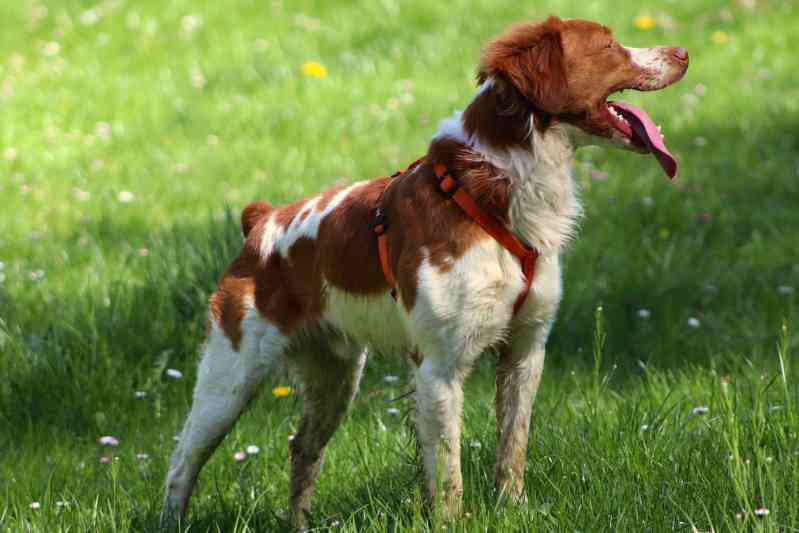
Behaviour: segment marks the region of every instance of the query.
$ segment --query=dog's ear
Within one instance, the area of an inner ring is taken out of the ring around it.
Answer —
[[[509,81],[539,110],[552,114],[560,113],[568,104],[567,81],[562,42],[563,21],[554,16],[541,23],[525,24],[513,27],[496,39],[489,43],[484,51],[477,74],[477,79],[481,84],[489,78],[504,77]]]

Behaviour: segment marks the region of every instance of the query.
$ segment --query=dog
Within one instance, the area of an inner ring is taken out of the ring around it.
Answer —
[[[193,403],[168,470],[161,526],[170,531],[184,514],[199,471],[234,424],[266,375],[283,361],[297,377],[305,411],[291,446],[290,516],[293,527],[305,528],[326,446],[352,404],[366,360],[365,345],[373,352],[406,354],[414,371],[417,437],[424,467],[426,495],[452,517],[459,509],[462,492],[460,452],[464,381],[476,359],[488,351],[498,354],[496,374],[497,457],[495,483],[499,498],[524,501],[523,478],[532,406],[543,369],[546,342],[562,293],[560,255],[575,233],[581,206],[570,169],[576,148],[592,143],[653,155],[671,178],[678,168],[653,121],[642,110],[623,102],[608,102],[609,95],[625,89],[654,92],[680,80],[688,68],[688,53],[683,47],[625,48],[614,39],[609,29],[594,22],[554,18],[512,27],[485,47],[477,71],[478,91],[464,111],[442,122],[422,160],[398,175],[337,187],[278,209],[259,201],[242,212],[243,249],[222,276],[209,304],[209,331],[199,366]]]

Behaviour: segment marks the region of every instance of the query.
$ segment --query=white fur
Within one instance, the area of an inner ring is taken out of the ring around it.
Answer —
[[[359,182],[339,191],[322,210],[318,210],[317,206],[321,200],[321,195],[310,198],[303,206],[287,227],[280,226],[275,221],[275,215],[271,214],[268,219],[261,240],[261,258],[267,258],[275,249],[283,258],[287,257],[289,249],[301,238],[316,239],[321,222],[346,199],[348,195],[365,183]]]
[[[635,64],[651,73],[651,77],[646,80],[644,89],[655,88],[661,87],[673,74],[673,67],[664,56],[666,48],[654,47],[652,48],[626,48],[630,55],[631,59]]]
[[[577,221],[583,212],[578,196],[577,186],[571,176],[571,168],[574,152],[573,143],[565,127],[557,125],[542,133],[532,128],[528,146],[503,150],[492,149],[475,136],[468,135],[465,131],[460,112],[440,124],[436,137],[446,136],[468,145],[486,160],[504,172],[500,179],[507,179],[511,187],[511,202],[510,209],[511,229],[520,239],[540,250],[561,250],[575,234]]]
[[[373,350],[386,355],[402,353],[411,347],[407,314],[403,311],[403,307],[393,300],[389,293],[368,296],[356,295],[328,286],[326,290],[327,302],[324,319],[328,324],[345,333],[347,337],[364,346],[370,346]]]
[[[252,306],[252,301],[247,301],[248,309],[241,323],[242,337],[239,350],[235,350],[230,340],[219,326],[212,320],[209,335],[199,367],[191,411],[182,431],[171,461],[166,481],[167,491],[162,519],[172,520],[184,510],[198,472],[208,457],[238,418],[267,372],[273,368],[287,346],[289,339],[264,320]]]

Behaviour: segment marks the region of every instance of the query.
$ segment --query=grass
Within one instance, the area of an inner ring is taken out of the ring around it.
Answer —
[[[630,47],[672,42],[689,48],[692,64],[684,82],[657,95],[624,95],[659,120],[682,169],[676,185],[668,184],[653,159],[600,149],[583,150],[576,171],[587,212],[580,238],[566,255],[565,299],[549,344],[548,363],[535,411],[526,477],[529,503],[519,509],[496,506],[493,487],[493,361],[483,360],[468,384],[464,448],[465,515],[447,530],[481,531],[799,531],[799,381],[797,322],[799,195],[799,101],[793,52],[799,45],[797,2],[674,1],[647,8],[630,0],[520,2],[353,2],[239,2],[27,0],[0,4],[0,196],[0,531],[150,531],[156,526],[166,461],[189,402],[207,295],[241,242],[234,220],[241,206],[258,197],[280,204],[332,184],[389,173],[421,155],[439,120],[465,105],[474,91],[472,75],[481,44],[511,22],[555,13],[600,20]],[[318,489],[314,527],[348,531],[420,531],[441,529],[421,503],[405,401],[391,401],[410,387],[398,359],[371,360],[352,415],[335,437]],[[287,438],[297,428],[299,400],[264,394],[233,431],[204,471],[191,511],[192,531],[287,531]],[[299,66],[317,60],[329,71],[325,79],[303,77]],[[634,29],[633,18],[651,14],[660,25],[648,32]],[[237,463],[231,454],[255,443],[261,452]],[[100,435],[118,436],[119,447],[99,446]],[[183,371],[183,380],[165,377],[166,367]],[[386,373],[404,376],[398,384],[383,381]]]

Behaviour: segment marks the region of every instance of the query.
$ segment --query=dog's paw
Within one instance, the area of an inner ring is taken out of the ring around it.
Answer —
[[[509,482],[499,484],[496,490],[498,502],[502,504],[514,506],[526,506],[528,503],[528,497],[522,482]]]
[[[169,506],[165,506],[162,511],[160,516],[159,529],[159,533],[176,533],[179,529],[181,521],[181,514],[179,510]]]

